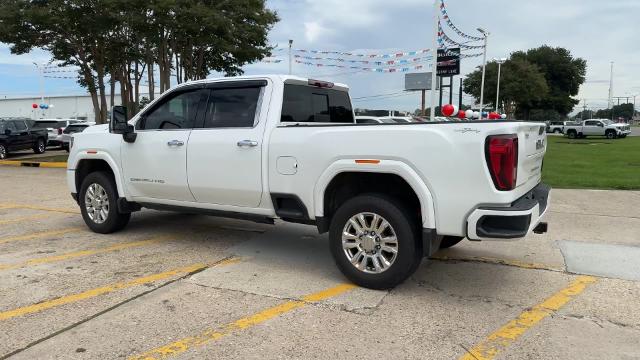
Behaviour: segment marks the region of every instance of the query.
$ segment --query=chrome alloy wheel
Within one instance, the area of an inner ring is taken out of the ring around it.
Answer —
[[[2,160],[6,158],[7,154],[6,152],[6,148],[4,146],[0,146],[0,160]]]
[[[379,215],[374,213],[359,213],[350,218],[343,229],[342,236],[342,244],[344,253],[353,266],[366,273],[378,274],[388,270],[396,260],[398,251],[398,243],[396,234],[393,228],[386,219]]]
[[[97,224],[101,224],[105,222],[109,214],[110,205],[107,193],[103,187],[96,183],[92,183],[87,189],[85,196],[85,206],[87,214],[92,221]]]
[[[45,145],[44,141],[40,140],[39,140],[37,146],[38,146],[38,150],[41,154],[42,153],[45,151]]]

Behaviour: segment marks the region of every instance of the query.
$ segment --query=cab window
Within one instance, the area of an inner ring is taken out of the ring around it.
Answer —
[[[184,91],[171,95],[142,116],[141,120],[136,125],[137,129],[142,130],[164,130],[187,129],[193,128],[195,123],[198,112],[198,108],[206,91],[198,89],[188,91]]]
[[[354,123],[353,113],[349,97],[347,92],[331,89],[327,89],[301,85],[285,84],[284,93],[284,98],[281,116],[281,122],[320,123]]]

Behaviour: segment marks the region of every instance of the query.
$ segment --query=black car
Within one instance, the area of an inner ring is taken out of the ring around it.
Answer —
[[[35,153],[40,154],[45,152],[48,139],[47,129],[38,129],[31,126],[32,121],[28,119],[12,118],[0,118],[0,160],[6,159],[9,152],[14,151],[28,149],[32,149]]]

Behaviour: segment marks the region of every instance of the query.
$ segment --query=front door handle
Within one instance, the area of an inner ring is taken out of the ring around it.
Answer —
[[[183,146],[185,142],[177,140],[172,140],[167,143],[168,146]]]
[[[237,146],[240,147],[254,147],[258,145],[258,143],[257,141],[249,140],[242,140],[237,142]]]

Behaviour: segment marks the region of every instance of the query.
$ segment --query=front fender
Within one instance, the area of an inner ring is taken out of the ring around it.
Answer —
[[[354,159],[342,159],[331,164],[322,174],[319,178],[314,188],[314,212],[316,217],[320,217],[324,216],[324,198],[325,192],[330,183],[338,174],[346,172],[361,172],[386,173],[398,175],[408,183],[416,194],[420,202],[421,208],[423,228],[436,229],[434,199],[431,192],[426,184],[414,169],[405,163],[395,160],[381,160],[376,164],[357,164]]]
[[[101,160],[107,163],[113,172],[119,197],[126,197],[125,190],[122,180],[121,170],[114,158],[109,152],[102,150],[83,150],[77,152],[71,161],[68,162],[67,166],[68,174],[73,173],[74,183],[72,188],[75,188],[75,172],[80,162],[84,160]],[[76,193],[80,189],[74,189]],[[67,182],[71,182],[70,178]],[[69,184],[70,188],[71,184]]]

